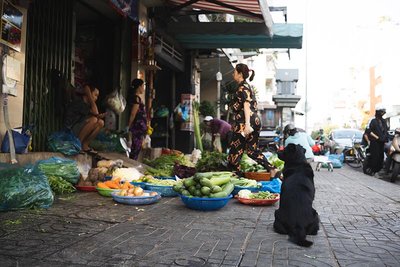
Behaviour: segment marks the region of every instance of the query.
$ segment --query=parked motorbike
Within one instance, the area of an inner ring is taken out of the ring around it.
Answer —
[[[268,143],[267,148],[267,150],[273,153],[276,153],[282,149],[281,146],[281,138],[279,136],[275,136],[277,137],[274,137],[273,141]]]
[[[392,172],[390,177],[390,181],[393,182],[395,182],[395,180],[399,174],[400,170],[400,152],[393,152],[391,156],[392,163],[391,164],[392,168]]]

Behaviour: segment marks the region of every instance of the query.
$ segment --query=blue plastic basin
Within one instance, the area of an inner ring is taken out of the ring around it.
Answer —
[[[189,197],[184,195],[180,195],[181,199],[186,206],[191,209],[197,210],[208,211],[216,210],[220,209],[226,205],[232,197],[232,195],[227,196],[229,197],[221,198],[209,198],[193,197]]]
[[[251,191],[252,192],[260,191],[261,189],[261,187],[247,187],[239,186],[235,186],[233,192],[232,190],[232,195],[235,195],[233,196],[237,195],[240,190],[246,189]]]
[[[167,186],[157,185],[146,183],[145,187],[146,189],[146,190],[158,192],[161,196],[166,197],[173,197],[178,196],[178,194],[177,192],[173,190],[173,186]]]

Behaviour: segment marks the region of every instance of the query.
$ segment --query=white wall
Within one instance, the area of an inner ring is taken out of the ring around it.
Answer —
[[[20,80],[17,84],[17,97],[11,96],[8,97],[8,106],[10,125],[12,128],[22,126],[23,114],[24,88],[24,83],[25,61],[26,39],[26,34],[27,10],[22,8],[18,7],[23,14],[22,38],[21,48],[21,52],[15,52],[11,53],[12,57],[21,62],[21,67],[20,71],[21,75]],[[3,139],[6,129],[4,121],[3,106],[3,96],[1,93],[0,98],[0,130],[1,140]],[[13,52],[14,50],[9,49]]]

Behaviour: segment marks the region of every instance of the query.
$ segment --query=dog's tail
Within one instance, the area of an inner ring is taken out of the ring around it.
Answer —
[[[304,227],[297,225],[296,224],[294,231],[294,235],[291,235],[289,238],[290,241],[300,246],[305,247],[309,247],[313,245],[313,242],[306,240],[306,232]]]

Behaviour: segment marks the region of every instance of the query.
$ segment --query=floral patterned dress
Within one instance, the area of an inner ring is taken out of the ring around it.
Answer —
[[[230,144],[230,149],[228,157],[228,161],[230,166],[233,171],[240,171],[240,161],[245,150],[250,157],[262,165],[268,170],[270,170],[271,166],[265,157],[258,148],[259,135],[261,128],[261,122],[257,112],[258,111],[256,98],[253,91],[245,81],[240,83],[238,88],[233,97],[231,104],[231,109],[233,113],[234,122],[232,127],[233,135]],[[249,102],[250,106],[250,124],[254,131],[246,137],[242,136],[245,126],[244,102]]]
[[[147,119],[145,107],[139,96],[135,95],[135,99],[134,100],[133,105],[138,104],[139,106],[137,113],[133,122],[132,125],[129,130],[132,136],[132,142],[131,147],[130,158],[137,160],[142,147],[143,140],[146,134],[147,128]]]

